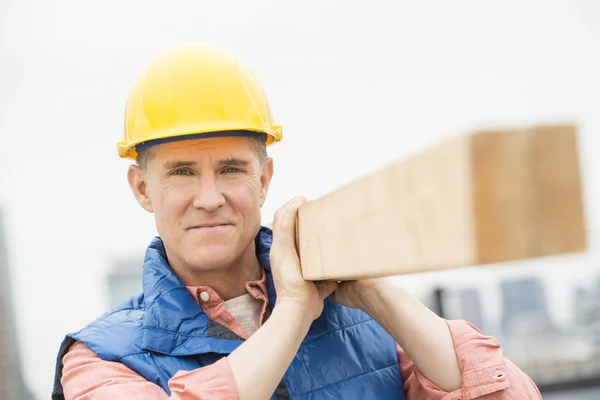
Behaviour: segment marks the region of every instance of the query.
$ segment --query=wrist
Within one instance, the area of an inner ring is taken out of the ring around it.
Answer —
[[[352,287],[352,291],[351,296],[357,308],[368,314],[374,303],[383,289],[384,283],[380,279],[374,278],[376,279],[370,279],[358,280]]]
[[[278,298],[273,309],[273,314],[283,315],[287,319],[300,323],[302,327],[306,326],[310,327],[313,321],[319,316],[322,311],[322,307],[318,310],[314,307],[309,306],[296,300],[283,298]]]
[[[355,298],[358,299],[358,307],[364,312],[373,317],[375,313],[379,310],[387,308],[385,303],[403,296],[404,290],[398,283],[393,281],[389,278],[376,278],[363,281],[360,286],[356,288],[357,292]]]

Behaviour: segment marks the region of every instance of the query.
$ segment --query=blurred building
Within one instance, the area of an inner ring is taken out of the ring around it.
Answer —
[[[26,388],[21,372],[20,358],[16,341],[16,331],[13,316],[13,311],[10,286],[11,282],[9,274],[5,228],[2,212],[0,209],[0,400],[29,400],[34,398],[30,391]]]
[[[542,336],[546,337],[554,335],[557,331],[551,319],[548,309],[544,287],[539,279],[534,277],[508,280],[501,282],[501,296],[502,312],[501,323],[503,334],[507,337],[538,337]]]
[[[470,322],[477,326],[480,330],[485,331],[484,320],[482,310],[482,299],[479,290],[475,288],[466,289],[460,290],[458,294],[458,298],[460,318]]]
[[[142,279],[143,259],[132,258],[130,259],[120,259],[115,261],[113,270],[107,278],[107,282],[109,305],[111,308],[117,306],[131,297],[142,292]]]
[[[462,319],[471,322],[478,328],[484,332],[487,328],[484,321],[483,306],[483,301],[480,290],[473,287],[458,289],[456,290],[440,286],[436,286],[430,291],[418,298],[422,303],[436,313],[438,316],[449,319]]]
[[[600,354],[600,277],[594,283],[587,287],[580,287],[576,289],[575,293],[573,314],[575,323],[578,329],[579,334],[595,346]]]

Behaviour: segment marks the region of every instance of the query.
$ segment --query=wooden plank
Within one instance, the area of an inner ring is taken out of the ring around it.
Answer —
[[[535,192],[538,197],[536,203],[536,225],[538,229],[538,241],[535,256],[541,256],[584,251],[587,246],[583,200],[583,191],[578,159],[578,150],[576,130],[574,126],[564,125],[560,126],[544,126],[536,127],[531,131],[533,144],[531,157],[532,169],[534,176],[531,180],[536,183]]]
[[[532,254],[532,243],[535,239],[535,222],[533,218],[533,196],[529,158],[529,131],[488,131],[475,133],[471,138],[472,151],[471,156],[473,190],[474,236],[477,242],[476,247],[477,253],[475,263],[484,264],[526,258]]]
[[[298,218],[298,248],[305,279],[314,280],[332,279],[342,280],[404,274],[485,264],[585,250],[586,242],[576,146],[576,133],[574,127],[565,125],[533,128],[519,131],[487,131],[452,140],[357,180],[301,207]]]

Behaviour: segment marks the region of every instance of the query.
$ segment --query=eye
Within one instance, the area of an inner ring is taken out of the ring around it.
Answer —
[[[233,167],[225,167],[222,172],[227,174],[240,172],[241,171],[237,168]]]
[[[178,176],[182,176],[189,175],[190,173],[190,171],[186,169],[180,168],[182,169],[178,169],[172,172],[172,175]]]

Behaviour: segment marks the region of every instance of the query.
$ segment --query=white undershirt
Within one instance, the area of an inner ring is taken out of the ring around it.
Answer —
[[[239,321],[242,326],[248,334],[250,336],[256,332],[260,325],[260,317],[262,305],[260,301],[254,298],[251,294],[247,293],[247,294],[225,301],[225,308],[235,319]]]

